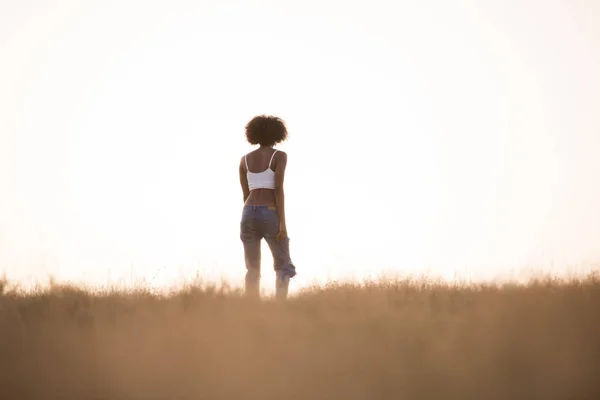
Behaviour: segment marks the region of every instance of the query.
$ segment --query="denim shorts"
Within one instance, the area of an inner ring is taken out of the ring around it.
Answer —
[[[252,283],[260,278],[260,273],[261,241],[264,237],[271,251],[274,263],[273,267],[279,279],[291,278],[296,275],[296,271],[290,256],[289,245],[289,236],[279,241],[276,238],[279,231],[279,216],[274,206],[244,206],[240,224],[240,237],[243,242],[247,272],[246,279],[247,283]]]

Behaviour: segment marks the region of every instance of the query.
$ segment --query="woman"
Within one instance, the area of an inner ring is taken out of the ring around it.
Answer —
[[[240,237],[244,247],[246,269],[245,290],[249,296],[258,297],[260,290],[261,250],[261,240],[264,238],[269,246],[273,257],[276,276],[276,297],[282,299],[287,297],[289,279],[296,275],[295,267],[292,262],[290,256],[285,214],[285,199],[283,186],[288,154],[282,151],[274,150],[273,146],[287,139],[287,130],[284,122],[278,117],[260,115],[252,119],[245,127],[246,139],[251,145],[259,145],[259,148],[242,157],[239,166],[240,183],[243,192],[244,204],[240,226]]]

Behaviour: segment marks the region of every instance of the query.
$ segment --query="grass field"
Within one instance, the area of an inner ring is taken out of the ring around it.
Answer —
[[[524,285],[506,284],[451,285],[424,281],[395,281],[356,285],[333,285],[304,291],[285,302],[248,300],[236,291],[191,285],[169,295],[157,295],[145,290],[93,292],[80,288],[56,285],[33,293],[20,293],[4,284],[0,300],[0,399],[116,399],[542,399],[587,400],[600,399],[600,275],[591,275],[585,278],[566,280],[541,279]]]

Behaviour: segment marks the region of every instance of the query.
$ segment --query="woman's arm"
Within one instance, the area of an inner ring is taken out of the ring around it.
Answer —
[[[243,195],[243,200],[245,204],[250,192],[244,163],[244,156],[240,161],[239,170],[239,174],[240,184],[242,189]]]
[[[277,236],[277,240],[284,240],[287,236],[287,232],[285,212],[284,180],[286,165],[287,167],[287,153],[280,151],[276,154],[275,177],[275,202],[280,221],[279,232]]]

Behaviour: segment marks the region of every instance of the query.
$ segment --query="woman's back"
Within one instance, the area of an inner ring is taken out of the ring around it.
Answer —
[[[245,155],[242,163],[250,192],[245,204],[248,205],[275,205],[275,192],[276,187],[275,178],[275,170],[277,169],[278,155],[281,152],[270,147],[262,147]]]
[[[259,148],[249,153],[244,156],[245,160],[245,164],[248,172],[255,173],[260,173],[266,171],[270,169],[274,171],[276,161],[275,160],[275,154],[278,150],[271,148]]]

